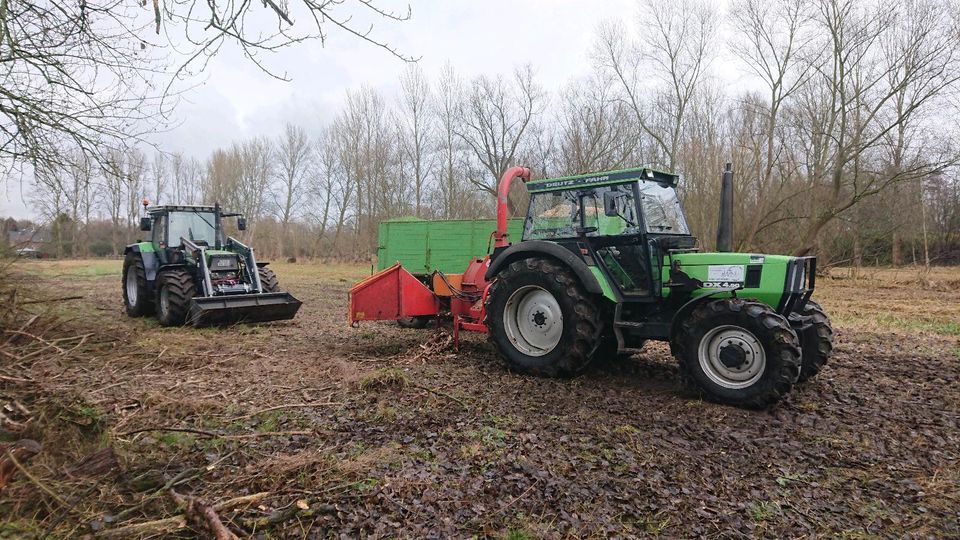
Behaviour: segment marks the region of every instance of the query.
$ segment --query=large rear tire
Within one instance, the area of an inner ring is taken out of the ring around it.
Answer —
[[[258,267],[258,272],[263,292],[268,293],[279,292],[281,291],[278,279],[275,273],[269,267]]]
[[[164,327],[181,326],[188,322],[191,302],[196,293],[196,287],[192,275],[184,269],[170,269],[159,273],[157,279],[157,297],[156,301],[158,322]]]
[[[798,383],[802,383],[817,375],[828,362],[833,350],[833,339],[834,333],[828,317],[820,305],[810,299],[798,314],[810,317],[810,327],[799,333],[799,337],[802,350],[802,363]]]
[[[152,314],[154,310],[154,305],[149,293],[144,263],[139,253],[130,251],[125,255],[122,276],[122,289],[125,308],[127,315],[131,317],[140,317]]]
[[[490,286],[486,302],[486,324],[489,330],[489,339],[509,368],[522,373],[552,377],[576,375],[586,369],[599,342],[601,327],[600,315],[594,299],[585,291],[573,273],[557,261],[541,258],[528,258],[512,263],[498,275]]]
[[[786,319],[765,304],[754,301],[732,298],[710,301],[698,308],[681,324],[679,333],[675,338],[674,349],[679,361],[681,381],[683,385],[702,397],[721,403],[748,408],[767,408],[776,403],[789,392],[799,376],[801,361],[801,351],[797,336]]]

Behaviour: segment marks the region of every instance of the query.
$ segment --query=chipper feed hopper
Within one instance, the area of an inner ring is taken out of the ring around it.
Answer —
[[[452,314],[455,343],[462,330],[485,332],[509,369],[536,375],[569,376],[582,372],[593,360],[611,360],[638,351],[648,339],[666,341],[679,362],[682,383],[698,394],[719,402],[754,408],[771,406],[798,384],[817,374],[831,356],[833,332],[828,318],[812,297],[816,272],[816,258],[727,252],[700,253],[697,239],[690,233],[676,190],[678,176],[646,167],[530,181],[530,170],[516,166],[506,172],[499,183],[496,226],[490,236],[492,248],[484,251],[474,242],[460,241],[459,268],[429,262],[436,246],[450,240],[436,234],[406,235],[406,249],[392,251],[397,262],[352,287],[349,321],[396,320],[420,327],[442,314]],[[519,224],[519,243],[507,217],[507,199],[513,179],[523,180],[531,197],[526,218]],[[721,209],[722,230],[729,231],[732,198],[725,195]],[[730,185],[732,172],[727,168],[723,184]]]
[[[187,324],[197,326],[281,320],[294,318],[302,303],[289,293],[281,291],[276,275],[263,263],[257,262],[252,248],[225,234],[223,228],[223,218],[238,217],[238,230],[246,230],[246,221],[240,214],[222,212],[219,206],[150,206],[144,200],[147,217],[141,218],[140,229],[151,233],[151,239],[126,246],[123,270],[123,296],[127,314],[132,317],[156,314],[161,326],[176,326]]]

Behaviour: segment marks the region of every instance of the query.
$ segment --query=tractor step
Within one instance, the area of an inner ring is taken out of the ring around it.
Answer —
[[[244,322],[262,322],[292,319],[298,311],[302,303],[288,292],[274,293],[231,295],[194,298],[191,302],[189,322],[195,326],[225,325]]]

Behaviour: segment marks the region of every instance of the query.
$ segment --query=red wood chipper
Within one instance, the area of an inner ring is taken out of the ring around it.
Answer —
[[[354,285],[351,290],[349,320],[351,326],[360,321],[380,320],[421,321],[426,322],[448,309],[453,319],[453,335],[455,347],[459,348],[460,330],[487,332],[484,306],[489,284],[485,276],[490,264],[490,252],[481,258],[475,253],[471,253],[465,270],[461,273],[446,273],[438,269],[426,276],[416,277],[399,262]],[[530,179],[530,169],[523,167],[512,167],[502,175],[498,188],[496,228],[487,238],[488,252],[491,239],[495,253],[510,246],[507,214],[508,196],[513,179],[518,178],[525,182]],[[423,252],[430,253],[430,238],[428,233],[424,238],[414,239],[423,242]],[[470,250],[469,244],[460,244],[460,250]],[[474,224],[464,221],[464,226]]]

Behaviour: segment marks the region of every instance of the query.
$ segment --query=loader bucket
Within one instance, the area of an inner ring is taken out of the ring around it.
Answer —
[[[288,292],[234,295],[195,298],[191,301],[190,314],[188,321],[195,326],[225,325],[243,322],[264,322],[268,321],[292,319],[299,309],[302,303]]]

